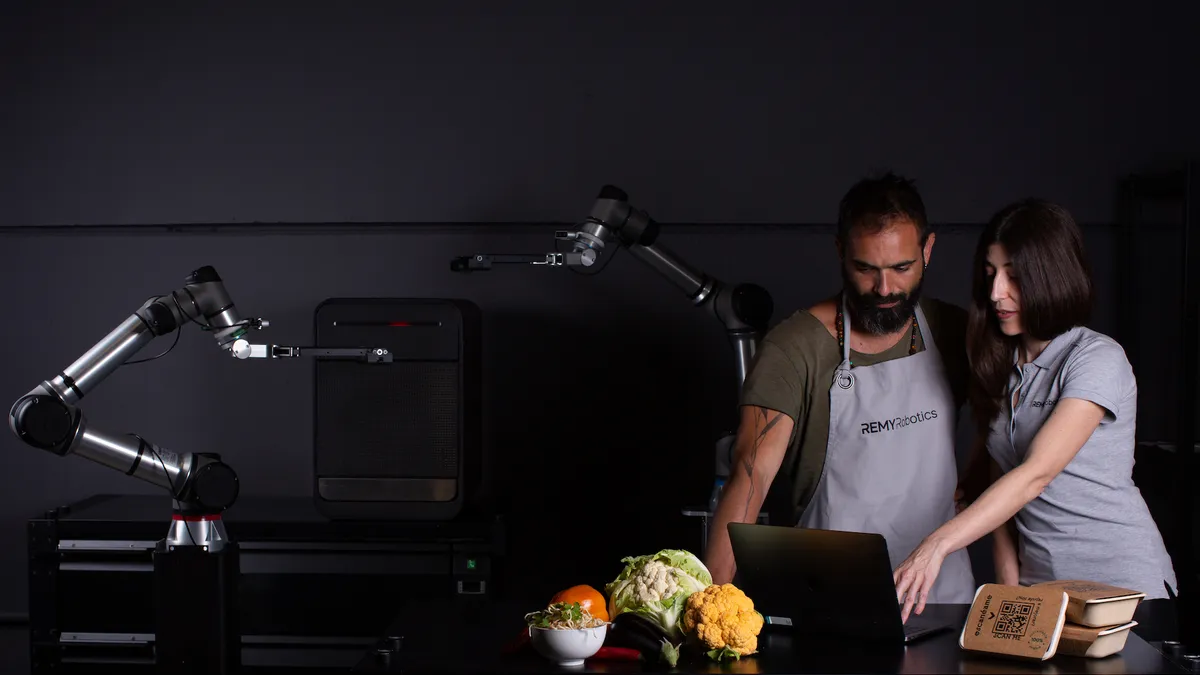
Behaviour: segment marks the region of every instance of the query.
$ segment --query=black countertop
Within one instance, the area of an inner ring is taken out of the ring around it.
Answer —
[[[527,645],[516,652],[504,653],[522,632],[525,609],[508,601],[482,601],[419,605],[401,608],[387,635],[403,637],[400,650],[380,654],[378,649],[369,650],[355,669],[355,673],[625,673],[648,672],[695,673],[973,673],[1041,673],[1059,675],[1074,673],[1120,674],[1129,673],[1188,673],[1154,646],[1132,633],[1121,653],[1102,659],[1057,656],[1042,663],[964,652],[958,645],[958,630],[944,632],[909,645],[883,645],[852,641],[839,643],[800,638],[787,627],[765,627],[759,639],[759,654],[724,664],[712,663],[700,654],[682,655],[675,669],[631,662],[590,660],[580,667],[560,667],[537,654]],[[965,619],[968,605],[929,605],[924,615],[948,620],[958,627]]]

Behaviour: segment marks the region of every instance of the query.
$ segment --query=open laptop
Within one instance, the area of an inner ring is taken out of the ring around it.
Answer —
[[[907,624],[901,621],[901,607],[897,600],[886,540],[882,535],[776,526],[730,523],[728,529],[736,562],[739,587],[754,600],[757,609],[773,623],[785,623],[789,618],[793,628],[805,634],[896,643],[908,643],[952,628],[951,624],[911,613]]]

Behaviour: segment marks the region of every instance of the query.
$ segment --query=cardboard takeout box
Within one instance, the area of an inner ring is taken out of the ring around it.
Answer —
[[[1124,647],[1131,628],[1137,625],[1136,620],[1122,625],[1100,628],[1087,627],[1069,623],[1064,626],[1058,649],[1058,654],[1094,658],[1102,658],[1120,652]]]
[[[961,648],[968,651],[998,654],[1026,659],[1047,660],[1054,656],[1058,648],[1066,617],[1069,596],[1065,591],[1047,588],[984,584],[977,591],[958,642]]]
[[[1133,615],[1146,593],[1101,583],[1081,580],[1060,580],[1035,584],[1030,588],[1044,588],[1066,592],[1069,598],[1067,613],[1067,622],[1093,628],[1122,626],[1133,620]]]

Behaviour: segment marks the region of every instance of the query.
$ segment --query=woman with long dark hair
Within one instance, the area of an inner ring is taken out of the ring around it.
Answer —
[[[946,556],[993,532],[997,583],[1029,585],[1050,580],[1088,580],[1146,593],[1146,599],[1173,598],[1177,581],[1160,533],[1132,476],[1138,387],[1123,348],[1111,338],[1086,327],[1093,299],[1093,287],[1079,228],[1064,207],[1033,198],[1007,206],[992,218],[979,240],[974,262],[967,342],[972,375],[971,402],[992,467],[992,484],[958,515],[931,533],[894,572],[905,621],[914,605],[918,614]]]

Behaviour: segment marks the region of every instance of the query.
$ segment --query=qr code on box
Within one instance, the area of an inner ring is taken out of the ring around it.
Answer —
[[[993,627],[993,633],[998,636],[1024,637],[1034,609],[1034,603],[1007,600],[1002,602],[997,618]]]

